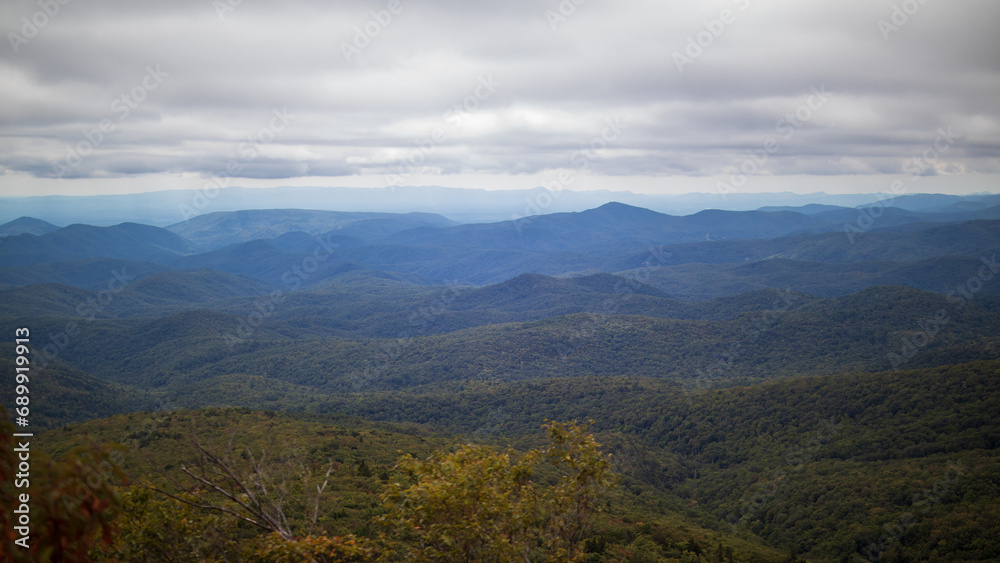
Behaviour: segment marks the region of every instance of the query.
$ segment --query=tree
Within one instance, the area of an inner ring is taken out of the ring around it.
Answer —
[[[548,522],[546,542],[557,556],[572,560],[582,553],[580,549],[584,534],[591,524],[601,495],[617,483],[617,477],[612,470],[611,456],[599,452],[599,445],[591,434],[587,433],[588,426],[573,422],[567,423],[550,422],[544,425],[553,443],[543,451],[548,460],[563,472],[557,485],[553,487],[547,497],[548,506],[546,513]]]
[[[97,542],[111,543],[114,530],[112,523],[121,499],[114,482],[125,483],[125,476],[112,460],[113,446],[93,446],[76,448],[58,460],[51,460],[32,448],[29,440],[21,440],[12,436],[17,430],[7,417],[6,411],[0,406],[0,507],[0,527],[3,531],[0,547],[0,559],[15,561],[46,561],[79,562],[89,561],[88,552]],[[30,532],[25,546],[14,542],[22,537],[15,528],[20,525],[26,509]],[[29,471],[21,471],[21,462],[29,464]]]
[[[396,468],[409,477],[410,484],[390,483],[382,497],[388,511],[379,521],[396,531],[402,541],[402,548],[412,560],[421,561],[507,562],[517,560],[530,561],[534,553],[548,560],[577,561],[583,558],[582,539],[595,511],[600,494],[615,484],[609,457],[599,452],[599,445],[587,431],[588,426],[573,422],[544,424],[551,441],[549,446],[516,456],[513,451],[500,452],[485,446],[465,445],[450,453],[437,452],[425,461],[407,455],[402,457]],[[557,472],[556,483],[545,488],[533,478],[535,466],[543,460],[549,461]]]
[[[307,536],[313,532],[319,517],[320,502],[333,470],[332,463],[327,466],[321,477],[317,477],[312,468],[291,456],[282,459],[270,460],[265,452],[256,457],[248,447],[240,456],[246,462],[236,462],[235,456],[213,452],[203,446],[197,436],[193,436],[192,442],[198,454],[198,460],[194,467],[181,466],[181,471],[194,481],[194,485],[182,494],[175,494],[150,485],[155,490],[175,500],[198,508],[225,513],[267,532],[276,534],[287,541],[295,538],[290,507],[295,506],[303,511],[304,531]]]
[[[199,509],[189,504],[157,494],[148,486],[132,486],[124,493],[121,511],[115,522],[117,530],[112,543],[90,552],[94,561],[105,561],[119,563],[163,563],[179,561],[216,562],[238,560],[241,549],[238,532],[238,521],[224,514]]]
[[[267,562],[313,561],[317,562],[426,561],[580,561],[583,557],[583,539],[597,507],[600,494],[615,483],[609,457],[603,454],[585,426],[575,423],[545,425],[551,444],[522,454],[473,445],[461,446],[451,453],[437,452],[424,461],[403,455],[396,467],[408,483],[388,482],[382,497],[386,513],[374,522],[386,526],[376,539],[353,536],[332,537],[320,528],[320,499],[327,487],[332,469],[317,472],[314,466],[296,460],[295,456],[254,455],[248,450],[239,453],[231,447],[215,451],[192,439],[197,461],[179,468],[190,480],[188,487],[170,492],[150,482],[127,492],[118,540],[108,548],[95,553],[104,560],[123,561],[188,559],[205,561],[243,559]],[[265,533],[247,534],[253,528]],[[358,467],[371,471],[366,462]],[[150,495],[153,490],[165,496]]]

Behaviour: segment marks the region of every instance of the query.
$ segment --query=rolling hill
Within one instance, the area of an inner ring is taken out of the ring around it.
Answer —
[[[1000,221],[980,220],[942,225],[923,225],[919,231],[900,233],[875,229],[850,237],[844,232],[792,236],[770,239],[715,241],[662,246],[656,253],[661,265],[673,265],[695,263],[715,264],[751,262],[771,258],[784,258],[817,262],[898,261],[915,261],[944,256],[990,257],[1000,249]],[[617,271],[639,268],[650,261],[650,251],[619,258],[615,263]]]
[[[14,236],[23,234],[42,235],[58,230],[60,227],[39,219],[28,217],[21,217],[0,226],[0,237]]]
[[[388,299],[372,325],[365,314],[302,322],[278,314],[234,315],[196,309],[156,319],[91,320],[85,326],[87,338],[72,339],[61,351],[60,358],[75,368],[112,381],[150,389],[165,386],[186,386],[202,379],[236,373],[265,376],[330,392],[343,392],[374,385],[390,390],[457,380],[507,381],[581,375],[617,376],[622,374],[669,379],[691,385],[714,386],[802,375],[818,375],[856,370],[882,370],[897,367],[928,367],[1000,357],[1000,314],[977,304],[905,287],[881,286],[843,297],[817,300],[790,293],[750,294],[748,305],[732,298],[709,303],[701,313],[722,320],[691,320],[622,313],[632,304],[650,308],[642,295],[613,294],[609,309],[603,293],[597,310],[517,323],[495,324],[503,310],[478,315],[445,307],[421,311],[421,303],[401,314]],[[36,322],[40,333],[57,331],[66,321],[55,318]],[[492,323],[462,329],[463,323]],[[522,314],[514,301],[509,314]],[[381,338],[358,338],[373,333],[386,335]],[[441,296],[428,293],[429,304]]]
[[[304,233],[308,235],[336,234],[371,241],[380,239],[397,232],[421,226],[448,226],[456,223],[439,215],[424,213],[409,213],[405,214],[346,212],[291,209],[262,209],[209,213],[166,227],[171,231],[195,243],[204,251],[215,250],[229,245],[264,239],[273,239],[289,233]]]
[[[741,212],[709,210],[681,218],[615,202],[585,211],[494,223],[455,225],[438,215],[265,210],[208,214],[166,229],[126,223],[110,227],[74,225],[47,233],[0,237],[0,325],[31,328],[31,413],[47,452],[61,454],[91,438],[125,442],[121,461],[133,479],[163,484],[181,477],[180,464],[191,464],[193,435],[213,447],[250,446],[229,460],[293,460],[312,471],[330,462],[334,498],[322,507],[323,531],[378,540],[379,494],[394,478],[399,449],[426,456],[434,449],[486,443],[522,451],[537,445],[542,420],[594,420],[593,429],[622,481],[601,503],[604,513],[584,541],[589,561],[732,561],[991,560],[998,556],[996,499],[1000,491],[997,375],[1000,371],[1000,225],[991,199],[920,196],[899,199],[869,230],[844,232],[843,224],[859,210],[825,205]],[[124,496],[128,543],[170,551],[175,531],[189,525],[206,549],[261,540],[251,531],[134,487]],[[13,371],[13,342],[0,343],[0,372]],[[292,486],[287,506],[302,506],[303,496]],[[3,386],[9,404],[15,390]]]
[[[645,209],[618,203],[609,203],[597,208],[577,213],[557,213],[489,224],[471,224],[442,228],[424,228],[401,232],[390,238],[394,242],[416,246],[465,247],[496,250],[520,249],[547,253],[570,252],[592,255],[604,255],[638,249],[653,245],[723,238],[763,238],[832,230],[836,226],[793,212],[769,212],[751,211],[739,212],[710,210],[683,217],[670,216]]]
[[[76,224],[42,235],[23,234],[4,238],[0,248],[0,257],[6,267],[92,258],[111,258],[163,264],[193,251],[194,245],[182,237],[160,228],[133,223],[123,223],[109,227],[98,227]]]
[[[335,461],[330,501],[343,508],[323,525],[340,534],[362,531],[381,483],[400,478],[391,467],[399,451],[425,457],[431,448],[447,448],[456,442],[512,445],[522,450],[537,444],[537,427],[545,420],[589,419],[603,449],[612,454],[620,485],[608,494],[589,549],[591,560],[604,561],[625,546],[633,557],[684,557],[692,561],[715,561],[731,545],[735,561],[785,561],[779,553],[791,553],[810,561],[844,561],[853,557],[931,560],[987,560],[1000,556],[994,537],[1000,520],[994,500],[1000,487],[996,453],[1000,443],[997,379],[998,360],[902,372],[837,374],[710,391],[687,391],[673,382],[633,377],[579,377],[519,382],[466,382],[398,392],[371,390],[365,394],[324,396],[273,385],[273,381],[252,377],[215,378],[173,397],[190,397],[209,408],[128,414],[74,425],[71,432],[55,430],[40,438],[50,453],[58,454],[86,441],[124,441],[123,467],[134,478],[144,477],[163,486],[179,482],[178,465],[196,466],[195,438],[217,452],[249,451],[253,456],[290,458],[301,464]],[[263,402],[289,400],[280,406],[306,412],[291,415],[226,408],[217,402],[236,396]],[[908,525],[904,536],[886,535],[898,524]]]
[[[168,271],[169,267],[159,264],[122,259],[104,258],[87,258],[89,259],[39,263],[21,266],[0,268],[0,283],[22,286],[51,283],[60,283],[86,289],[99,290],[117,286],[121,282],[115,281],[120,278],[130,281],[152,274]]]
[[[909,262],[879,261],[862,261],[841,263],[821,262],[776,258],[733,264],[710,264],[694,263],[618,272],[623,277],[639,277],[649,284],[679,298],[697,301],[725,296],[731,296],[765,288],[789,290],[821,297],[834,297],[856,292],[878,285],[903,285],[934,292],[946,293],[966,284],[971,277],[977,277],[984,262],[979,258],[955,256],[944,256]],[[982,294],[993,294],[1000,291],[1000,284],[983,284]]]

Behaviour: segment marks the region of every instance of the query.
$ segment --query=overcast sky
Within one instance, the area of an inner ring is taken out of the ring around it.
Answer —
[[[434,185],[497,189],[529,188],[544,184],[575,189],[607,188],[657,193],[728,191],[877,192],[900,180],[906,191],[1000,192],[1000,3],[993,0],[682,1],[594,0],[504,1],[414,0],[350,2],[235,0],[4,0],[0,7],[4,43],[0,51],[0,195],[118,193],[224,184],[254,187],[291,185],[338,186]]]

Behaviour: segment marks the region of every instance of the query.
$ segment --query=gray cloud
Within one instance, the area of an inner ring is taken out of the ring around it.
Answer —
[[[18,0],[0,6],[0,30],[26,38],[0,47],[0,170],[8,176],[93,178],[156,174],[212,175],[237,162],[236,177],[281,179],[305,176],[383,175],[400,170],[435,174],[534,174],[573,166],[570,157],[600,135],[608,117],[621,118],[629,127],[587,164],[592,175],[729,175],[771,138],[778,146],[754,173],[764,175],[892,174],[904,172],[905,162],[934,142],[938,129],[951,127],[962,135],[936,163],[935,173],[1000,172],[1000,34],[995,33],[1000,4],[987,0],[927,1],[901,25],[893,7],[908,5],[901,0],[851,0],[807,3],[782,0],[651,1],[476,2],[399,0],[403,9],[384,25],[388,1],[322,3],[303,0],[276,4],[245,1],[220,16],[209,0],[68,2],[28,39],[22,18],[41,20],[37,2]],[[295,117],[291,123],[270,132],[272,112],[284,109]],[[829,99],[809,107],[813,88],[824,88]],[[553,19],[560,6],[576,6],[572,14]],[[675,52],[691,59],[679,72]],[[800,111],[798,124],[789,130],[787,117]],[[498,84],[489,93],[481,86],[485,80]],[[726,9],[731,23],[719,23]]]

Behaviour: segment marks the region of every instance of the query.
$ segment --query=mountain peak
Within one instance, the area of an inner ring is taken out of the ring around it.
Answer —
[[[621,213],[622,212],[634,213],[634,212],[657,213],[648,209],[631,205],[613,201],[604,204],[595,209],[600,211]]]
[[[644,208],[616,202],[610,202],[593,209],[581,213],[584,215],[599,215],[621,220],[636,220],[641,219],[645,220],[668,217],[661,213]]]
[[[22,234],[43,235],[58,230],[59,227],[45,221],[27,216],[23,216],[0,226],[0,237],[5,236],[16,236]]]

